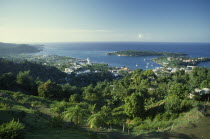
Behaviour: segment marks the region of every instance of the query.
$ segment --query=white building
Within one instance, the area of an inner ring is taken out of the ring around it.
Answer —
[[[91,65],[91,62],[89,58],[87,58],[87,64],[90,65]]]
[[[65,71],[63,72],[68,73],[72,73],[74,70],[70,68],[65,68]]]

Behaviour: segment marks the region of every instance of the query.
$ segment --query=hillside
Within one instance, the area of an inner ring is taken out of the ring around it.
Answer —
[[[36,45],[22,44],[6,43],[4,43],[0,42],[0,54],[1,56],[4,55],[16,54],[25,53],[34,53],[42,51],[43,48],[42,45]]]
[[[0,128],[1,126],[0,133],[0,138],[3,139],[7,138],[5,132],[12,134],[16,139],[15,135],[19,138],[23,137],[27,139],[36,138],[54,139],[59,138],[65,138],[72,139],[79,138],[77,139],[83,138],[81,139],[101,138],[102,135],[97,135],[92,132],[88,131],[70,124],[65,120],[61,120],[54,118],[57,114],[51,110],[54,108],[50,106],[56,103],[56,101],[52,101],[38,97],[33,96],[25,95],[19,92],[12,92],[8,91],[0,90]],[[19,123],[15,126],[14,122],[10,126],[10,128],[3,128],[1,124],[4,123],[12,123],[9,121],[15,121]],[[17,125],[22,125],[24,128],[19,129]]]
[[[53,80],[51,81],[61,82],[65,81],[64,79],[67,75],[67,74],[61,71],[55,67],[51,66],[47,66],[31,62],[25,61],[27,60],[20,62],[13,62],[13,61],[1,58],[0,59],[0,67],[4,67],[2,68],[0,68],[0,75],[6,73],[10,72],[16,75],[21,71],[30,71],[31,76],[36,79],[37,78],[38,78],[42,81]]]
[[[35,63],[26,62],[15,63],[9,60],[1,59],[3,68],[1,69],[0,80],[0,102],[1,116],[0,120],[1,124],[0,137],[4,138],[12,135],[20,137],[21,135],[27,138],[44,137],[55,138],[59,136],[65,138],[68,136],[75,136],[79,138],[88,138],[96,135],[109,138],[113,137],[124,138],[147,138],[156,137],[161,138],[165,137],[186,138],[191,138],[192,135],[178,132],[177,129],[185,128],[188,130],[201,120],[206,118],[204,106],[209,106],[210,86],[209,82],[210,76],[210,69],[202,67],[195,67],[191,72],[187,73],[181,70],[168,75],[157,76],[152,70],[136,70],[121,78],[114,79],[110,73],[102,71],[97,73],[78,75],[70,75],[70,81],[59,82],[64,76],[55,74],[58,69],[45,66]],[[201,135],[195,135],[199,137],[204,135],[204,133]],[[204,128],[208,128],[208,125]],[[53,134],[55,131],[57,134]]]
[[[94,131],[87,129],[81,128],[73,124],[67,119],[59,119],[59,114],[55,111],[58,107],[58,101],[53,101],[39,97],[27,95],[25,95],[19,92],[15,92],[0,90],[0,124],[4,123],[8,123],[13,120],[18,122],[20,124],[25,128],[19,129],[14,127],[14,130],[10,129],[11,133],[15,135],[21,136],[27,139],[36,138],[50,138],[54,139],[59,138],[66,138],[70,139],[81,138],[88,139],[95,138],[93,139],[102,138],[114,138],[116,137],[124,139],[125,138],[135,139],[146,138],[180,138],[204,137],[208,137],[208,132],[206,132],[209,127],[207,122],[207,118],[209,122],[209,117],[205,117],[198,109],[194,109],[186,114],[188,116],[175,120],[177,123],[177,127],[175,126],[171,130],[173,131],[167,132],[159,130],[159,132],[149,132],[145,134],[137,136],[133,136],[122,134],[118,132],[113,131],[105,132],[101,129]],[[60,102],[60,105],[67,105],[71,106],[75,104],[64,102]],[[4,130],[3,127],[0,131],[0,136],[1,136]],[[203,118],[202,121],[198,119]]]

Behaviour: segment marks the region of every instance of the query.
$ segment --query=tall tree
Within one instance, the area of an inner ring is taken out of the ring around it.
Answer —
[[[81,123],[86,115],[87,115],[87,110],[78,105],[72,107],[70,107],[67,109],[68,110],[64,112],[64,117],[67,118],[72,122],[77,125]]]
[[[90,126],[90,128],[97,128],[105,125],[105,115],[103,113],[99,112],[98,113],[91,115],[88,119],[88,123]]]
[[[30,71],[23,71],[25,72],[20,71],[17,76],[17,84],[24,89],[31,90],[31,91],[36,89],[36,84],[32,76],[30,76]]]
[[[62,91],[62,87],[56,83],[52,82],[49,80],[48,81],[42,84],[38,87],[38,95],[42,97],[49,98],[61,98],[63,96]]]
[[[145,108],[144,103],[144,97],[141,95],[133,93],[133,94],[125,99],[125,113],[129,116],[133,118],[138,117],[143,117],[144,115]]]
[[[0,76],[0,88],[3,89],[10,89],[14,87],[16,83],[16,77],[10,72],[8,73],[6,73]]]

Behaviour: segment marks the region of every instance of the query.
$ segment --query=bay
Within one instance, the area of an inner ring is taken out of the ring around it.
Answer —
[[[157,56],[128,57],[130,56],[108,56],[107,53],[109,52],[127,50],[140,50],[149,51],[166,52],[185,53],[189,55],[187,56],[194,57],[210,57],[210,43],[177,43],[143,42],[85,42],[72,42],[70,43],[44,43],[44,50],[41,52],[37,53],[37,55],[56,55],[73,57],[81,59],[84,59],[89,58],[92,62],[99,63],[106,63],[110,65],[108,66],[116,66],[120,67],[125,66],[130,68],[134,70],[135,69],[139,68],[140,69],[154,69],[155,67],[159,67],[161,66],[149,60],[156,57]],[[198,66],[210,68],[210,62],[206,62],[198,64]]]

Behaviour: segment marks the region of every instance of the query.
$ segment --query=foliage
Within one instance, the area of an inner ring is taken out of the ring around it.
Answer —
[[[58,116],[53,116],[49,121],[48,125],[51,127],[55,128],[59,127],[63,127],[64,123],[63,117],[60,115]]]
[[[108,53],[108,55],[113,55],[128,56],[164,56],[162,55],[167,56],[178,56],[185,55],[187,54],[177,53],[163,52],[147,51],[142,51],[132,50],[128,50],[126,51],[120,51]]]
[[[13,77],[17,74],[14,72],[0,75],[0,81],[5,81],[5,84],[0,84],[2,86],[6,88],[11,88],[15,87],[19,92],[13,92],[1,90],[0,93],[0,112],[7,113],[15,119],[23,120],[27,128],[52,127],[62,127],[66,124],[84,125],[88,125],[92,128],[115,128],[121,131],[121,128],[135,131],[153,131],[171,129],[171,126],[177,122],[176,120],[185,116],[185,114],[197,105],[198,101],[193,101],[187,98],[188,94],[198,87],[207,87],[210,76],[210,70],[206,68],[194,68],[191,73],[186,73],[183,71],[179,71],[170,75],[156,76],[152,70],[136,70],[124,77],[113,80],[112,76],[106,71],[94,74],[74,75],[69,75],[70,78],[61,84],[50,80],[43,82],[31,72],[27,71],[18,73],[17,79]],[[35,82],[38,87],[38,97],[23,94],[22,92],[30,93],[32,91],[30,82]],[[1,120],[0,123],[10,121],[11,119]],[[18,86],[14,84],[9,81],[16,81]]]
[[[64,82],[66,80],[64,79],[67,75],[67,74],[54,67],[43,65],[37,63],[27,62],[29,61],[14,62],[10,60],[7,60],[3,58],[0,58],[0,67],[4,67],[5,68],[0,68],[0,74],[2,74],[10,72],[15,76],[21,71],[30,71],[30,77],[31,75],[34,79],[38,79],[37,78],[42,81],[46,81],[50,79],[52,81],[60,83]]]
[[[86,68],[92,71],[107,71],[111,68],[108,67],[108,64],[94,64],[90,65],[87,65]]]
[[[192,101],[185,99],[184,100],[180,99],[181,98],[176,95],[171,95],[166,98],[165,107],[166,111],[170,113],[179,113],[189,110],[191,107],[192,109]]]
[[[94,89],[93,85],[92,84],[90,85],[89,86],[84,88],[83,94],[83,98],[86,100],[94,102],[92,101],[98,101],[100,97],[100,94],[95,90]]]
[[[49,79],[48,81],[44,83],[38,87],[38,95],[45,98],[61,98],[63,94],[62,93],[62,87],[56,83],[55,82],[51,82]]]
[[[133,93],[133,94],[125,99],[125,113],[129,116],[133,118],[138,117],[143,117],[144,115],[145,108],[144,107],[144,100],[143,96]]]
[[[65,118],[66,118],[72,122],[76,125],[80,124],[83,120],[84,118],[87,114],[87,110],[78,105],[70,107],[67,109],[68,110],[63,113]]]
[[[15,121],[14,119],[8,123],[3,123],[5,124],[0,125],[0,138],[4,139],[8,138],[12,139],[17,138],[21,138],[22,135],[23,137],[23,133],[24,125],[22,124],[18,121]]]
[[[98,128],[105,125],[105,121],[104,114],[103,114],[99,112],[95,114],[92,114],[88,119],[88,123],[90,126],[90,128]]]
[[[107,71],[101,71],[103,72],[89,73],[87,74],[73,75],[69,78],[71,78],[69,82],[72,86],[73,85],[80,87],[84,87],[87,86],[91,84],[95,85],[99,82],[107,81],[111,81],[115,79],[115,77],[111,72]]]
[[[0,76],[0,88],[4,89],[8,89],[15,86],[16,84],[16,77],[10,72],[8,73],[6,73]]]
[[[20,71],[17,76],[17,84],[21,87],[28,90],[33,91],[35,90],[36,86],[36,84],[32,76],[30,76],[30,71],[26,71],[22,72]]]
[[[12,54],[25,53],[34,53],[39,52],[43,49],[40,45],[36,45],[22,44],[6,43],[4,43],[0,42],[0,55]]]
[[[173,113],[177,113],[181,111],[180,104],[181,106],[181,99],[176,95],[171,95],[166,98],[165,107],[166,111]]]
[[[76,103],[80,102],[81,98],[79,97],[82,97],[78,94],[74,94],[70,96],[69,101],[69,102]]]
[[[77,87],[76,86],[72,86],[68,83],[67,83],[62,86],[63,94],[64,96],[62,97],[68,98],[72,95],[79,92]]]
[[[210,84],[207,80],[203,80],[200,85],[200,88],[210,88]]]
[[[172,85],[170,87],[170,92],[171,94],[179,96],[181,98],[183,98],[186,94],[186,93],[190,91],[186,89],[188,88],[184,85],[180,83],[172,83]]]
[[[62,113],[70,106],[67,102],[63,101],[59,102],[60,101],[58,101],[54,102],[54,103],[50,105],[51,110],[55,113],[58,113],[60,116],[61,114]]]

